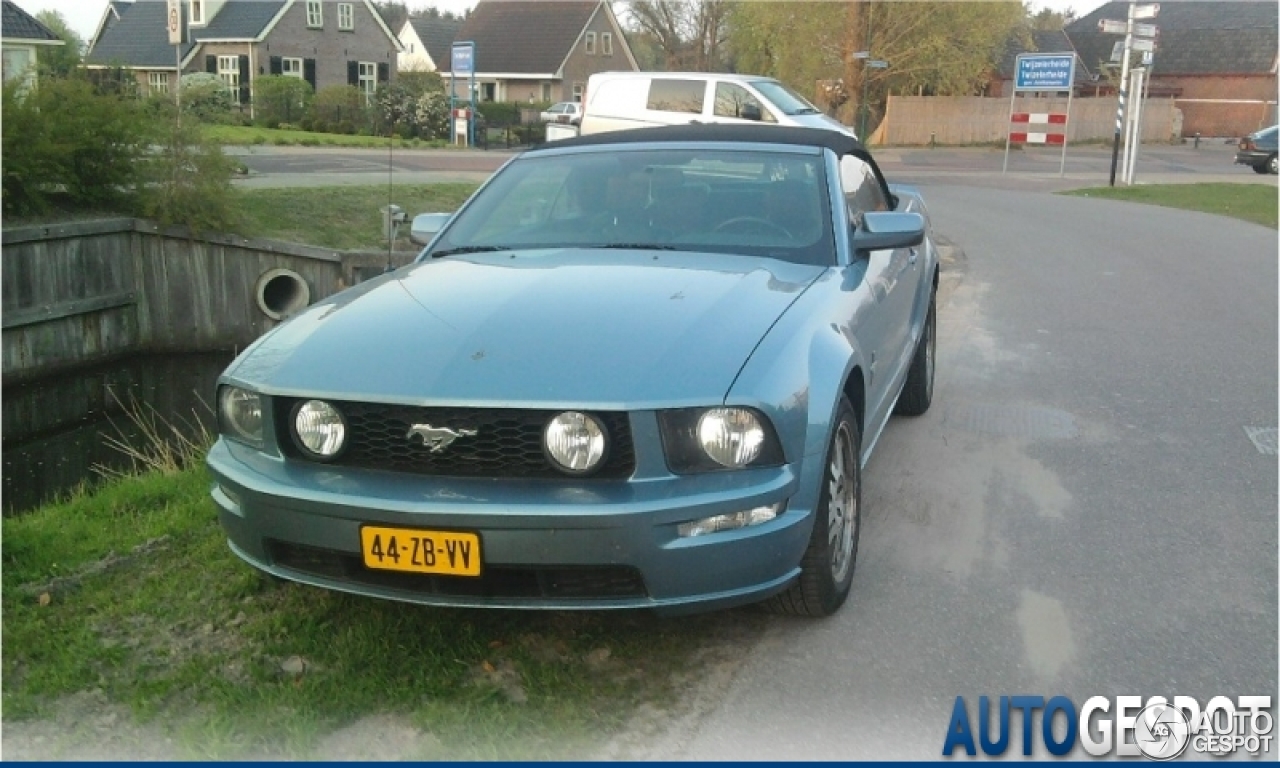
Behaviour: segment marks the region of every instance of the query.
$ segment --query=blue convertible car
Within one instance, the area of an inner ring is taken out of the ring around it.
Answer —
[[[331,589],[430,605],[573,609],[647,608],[672,614],[759,601],[781,612],[821,616],[837,611],[850,590],[860,531],[861,470],[892,412],[920,414],[930,406],[934,380],[936,256],[924,203],[913,190],[889,186],[871,157],[853,137],[814,128],[691,125],[609,133],[548,144],[513,158],[446,222],[412,265],[354,287],[298,314],[247,348],[220,377],[217,395],[220,437],[209,456],[220,519],[235,555],[271,575]]]

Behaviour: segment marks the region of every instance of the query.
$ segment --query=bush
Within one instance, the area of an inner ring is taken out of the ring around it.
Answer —
[[[156,122],[147,103],[132,97],[98,92],[87,79],[77,78],[45,78],[37,89],[23,94],[19,84],[6,84],[3,90],[3,207],[7,213],[23,215],[47,210],[53,196],[60,196],[76,207],[132,206],[143,177],[139,160],[144,157],[155,135]]]
[[[257,121],[269,128],[277,128],[301,119],[310,107],[315,94],[309,83],[296,77],[276,75],[258,77],[254,86],[255,113]]]
[[[195,73],[182,76],[180,80],[180,97],[183,114],[193,116],[204,122],[226,123],[231,116],[234,103],[225,85],[217,75],[206,73]]]
[[[321,88],[316,94],[311,106],[310,114],[314,131],[322,132],[354,134],[358,125],[366,125],[370,123],[369,109],[366,105],[364,95],[358,87],[346,85]]]
[[[449,98],[444,91],[427,93],[420,97],[417,102],[414,115],[420,136],[431,139],[448,139],[450,132],[450,113]]]
[[[174,121],[172,109],[159,138],[158,151],[147,158],[146,166],[149,183],[143,192],[141,210],[143,215],[165,225],[182,225],[195,232],[206,230],[227,230],[233,228],[237,218],[230,178],[237,169],[236,163],[224,155],[218,145],[204,139],[199,125],[192,120]]]
[[[520,111],[525,105],[511,102],[482,102],[477,105],[477,112],[484,117],[488,124],[495,127],[520,124]]]

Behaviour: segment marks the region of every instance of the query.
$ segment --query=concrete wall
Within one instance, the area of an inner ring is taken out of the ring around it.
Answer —
[[[0,371],[8,384],[125,355],[153,351],[214,351],[243,347],[279,322],[260,309],[259,294],[264,275],[282,269],[302,280],[313,303],[386,268],[386,252],[340,252],[288,243],[223,236],[190,237],[179,231],[161,231],[149,222],[130,219],[112,220],[6,230],[3,234],[3,262],[0,274],[3,332],[0,342]],[[407,263],[415,253],[400,251],[391,254],[395,267]]]
[[[1005,98],[910,96],[890,96],[884,121],[868,140],[873,144],[928,145],[932,137],[938,144],[956,145],[1004,142],[1010,129],[1010,100]],[[1067,141],[1073,142],[1111,138],[1114,134],[1116,103],[1111,100],[1076,98],[1071,102]],[[1142,133],[1145,141],[1167,141],[1179,135],[1181,117],[1171,99],[1148,99],[1144,110]],[[1065,97],[1055,99],[1018,97],[1014,106],[1015,112],[1065,112],[1068,104]],[[1029,129],[1050,132],[1047,126]],[[1029,130],[1024,125],[1017,130]]]

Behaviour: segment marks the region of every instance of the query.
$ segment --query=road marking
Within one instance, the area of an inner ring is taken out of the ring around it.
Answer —
[[[1254,427],[1244,426],[1244,431],[1260,454],[1271,456],[1277,455],[1277,428]]]

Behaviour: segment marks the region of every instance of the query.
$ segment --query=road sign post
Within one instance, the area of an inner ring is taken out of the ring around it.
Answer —
[[[451,142],[458,143],[456,114],[457,102],[455,86],[459,75],[466,75],[468,116],[465,129],[468,146],[474,146],[475,120],[475,85],[474,81],[475,65],[475,43],[470,41],[452,43],[451,51],[450,106]]]
[[[1019,91],[1067,92],[1067,112],[1062,118],[1060,176],[1065,175],[1066,138],[1069,124],[1069,117],[1074,87],[1074,71],[1076,54],[1072,52],[1047,54],[1021,54],[1016,57],[1014,87],[1011,95],[1009,123],[1014,122],[1014,104]],[[1012,133],[1006,130],[1006,145],[1002,173],[1007,172]]]
[[[1118,86],[1118,100],[1110,175],[1110,186],[1114,187],[1119,155],[1122,128],[1126,114],[1127,89],[1129,76],[1129,65],[1130,53],[1133,49],[1136,20],[1155,18],[1160,10],[1159,4],[1138,5],[1131,0],[1129,6],[1125,28],[1124,50],[1121,63],[1122,70]]]
[[[175,79],[173,85],[175,105],[180,112],[181,104],[181,47],[185,40],[185,27],[183,23],[182,0],[167,0],[166,15],[166,28],[169,44],[174,46],[175,52]]]

